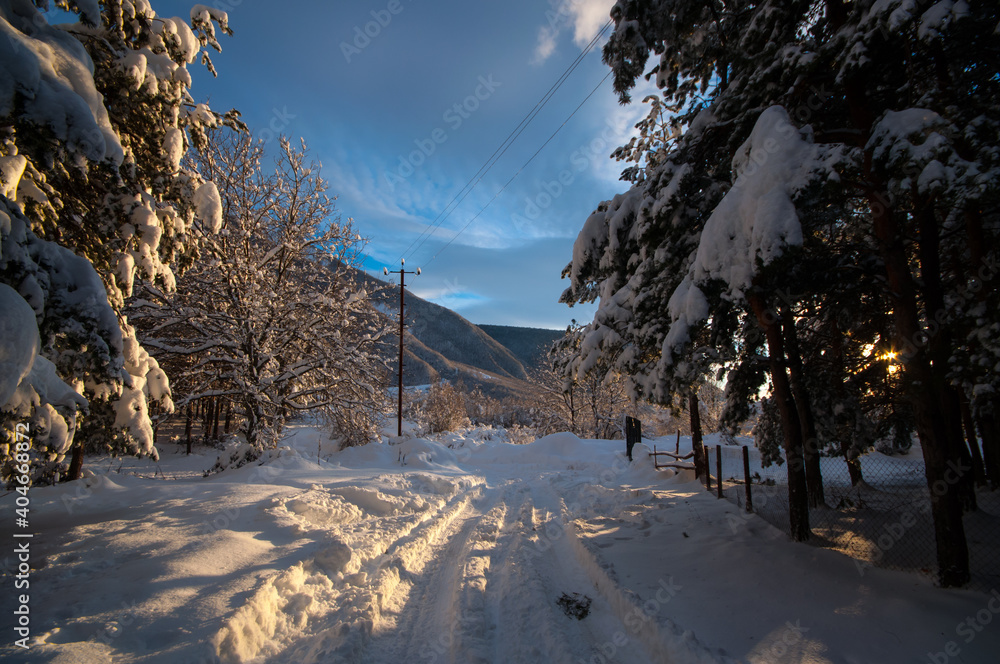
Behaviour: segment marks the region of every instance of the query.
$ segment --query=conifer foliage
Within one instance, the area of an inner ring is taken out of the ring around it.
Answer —
[[[799,540],[810,537],[808,508],[822,502],[818,455],[837,436],[848,463],[866,443],[850,439],[884,384],[888,357],[901,373],[892,383],[902,413],[912,421],[923,449],[936,532],[940,583],[959,586],[970,578],[961,515],[975,506],[969,450],[962,432],[962,403],[982,438],[989,481],[1000,483],[997,396],[997,235],[1000,230],[1000,86],[995,70],[1000,54],[998,5],[957,0],[807,0],[795,2],[620,0],[611,11],[616,29],[603,51],[623,103],[641,75],[653,78],[663,94],[658,104],[674,112],[668,128],[656,121],[641,125],[645,139],[616,153],[634,164],[623,173],[631,189],[598,207],[582,228],[565,274],[571,278],[565,302],[600,301],[581,347],[580,368],[596,367],[585,351],[613,356],[642,396],[665,403],[701,379],[726,379],[729,419],[743,418],[766,381],[788,464],[791,532]]]
[[[199,61],[212,68],[205,47],[219,48],[215,30],[229,34],[226,13],[197,5],[188,22],[159,17],[146,0],[94,1],[1,0],[0,9],[0,175],[0,232],[2,239],[0,271],[5,303],[21,311],[26,303],[35,315],[6,319],[7,328],[0,357],[19,366],[5,373],[0,398],[5,425],[27,416],[35,423],[36,460],[59,462],[72,445],[78,414],[90,409],[81,437],[101,436],[130,450],[156,456],[147,403],[172,408],[167,377],[137,342],[122,308],[137,279],[155,281],[167,289],[174,288],[174,268],[189,265],[197,249],[190,230],[196,223],[217,230],[222,218],[215,186],[182,162],[189,147],[203,147],[206,127],[242,127],[236,112],[220,115],[191,98],[188,66]],[[79,22],[50,25],[45,12],[52,8],[77,15]],[[76,454],[73,472],[78,475],[81,456]]]

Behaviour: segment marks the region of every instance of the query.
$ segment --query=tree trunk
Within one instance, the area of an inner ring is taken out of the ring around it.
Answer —
[[[788,360],[790,384],[798,413],[802,432],[804,459],[809,507],[816,508],[825,504],[825,500],[817,433],[810,398],[804,383],[803,371],[795,323],[790,309],[785,308],[782,313],[782,325],[785,343],[785,350]]]
[[[852,486],[858,486],[864,479],[860,462],[856,450],[852,444],[845,439],[843,439],[840,444],[842,453],[845,459],[847,466]]]
[[[976,485],[981,487],[986,485],[986,476],[983,458],[980,449],[975,425],[968,400],[962,394],[960,405],[962,421],[967,443],[972,455],[973,469]]]
[[[702,439],[702,432],[699,407],[699,401],[696,389],[691,389],[689,396],[690,421],[695,467],[696,478],[708,478],[708,466]]]
[[[965,585],[970,579],[968,549],[964,530],[962,496],[948,463],[954,459],[950,453],[954,448],[949,442],[951,425],[945,406],[945,383],[934,370],[942,371],[946,365],[932,366],[927,350],[928,334],[922,329],[916,291],[900,229],[888,204],[888,197],[873,189],[869,193],[874,228],[886,272],[901,357],[905,367],[907,395],[912,403],[916,417],[916,426],[924,457],[926,478],[931,494],[931,506],[935,529],[939,583],[945,588]]]
[[[797,409],[785,367],[785,350],[778,316],[766,308],[759,293],[751,293],[747,297],[767,341],[773,394],[779,408],[784,438],[784,447],[787,465],[790,529],[791,537],[796,541],[807,541],[810,537],[808,493],[804,465],[802,431]]]
[[[953,418],[949,423],[951,447],[949,453],[949,466],[960,468],[956,485],[964,513],[971,512],[977,510],[977,499],[975,489],[975,476],[973,460],[963,435],[963,425],[961,417],[961,400],[958,390],[948,384],[943,390],[946,410]]]
[[[81,478],[84,460],[84,453],[82,443],[74,443],[72,450],[71,462],[67,474],[66,481],[73,481]]]
[[[222,403],[220,398],[216,398],[213,416],[214,417],[213,428],[213,440],[217,441],[220,440],[219,430],[220,426],[220,420],[222,408]]]
[[[148,405],[148,415],[152,425],[152,433],[153,435],[152,440],[154,448],[156,447],[158,440],[158,432],[159,422],[153,420],[157,420],[156,416],[158,413],[158,408],[157,403],[153,402]]]
[[[591,380],[590,400],[593,422],[593,433],[594,439],[600,439],[599,427],[600,421],[598,398],[598,387]]]
[[[571,421],[571,429],[574,434],[577,434],[576,413],[576,407],[574,401],[574,393],[572,385],[569,392],[569,402]]]
[[[852,485],[857,486],[864,480],[857,447],[854,443],[854,438],[856,434],[858,413],[854,410],[854,415],[849,419],[850,429],[845,428],[843,421],[838,422],[836,428],[840,442],[841,453],[845,459]],[[832,337],[831,348],[833,364],[835,368],[835,373],[833,390],[838,399],[846,400],[846,390],[847,372],[845,364],[843,343],[845,338],[836,319],[832,317],[829,321]]]
[[[986,250],[988,246],[984,233],[982,213],[978,210],[965,210],[967,244],[970,254],[970,270],[973,274],[972,278],[978,286],[976,292],[976,301],[985,305],[989,288],[983,287],[982,281],[986,272]],[[985,476],[993,488],[1000,488],[1000,433],[993,413],[997,411],[994,409],[991,414],[975,416],[970,412],[970,418],[965,427],[967,431],[974,430],[977,423],[982,442],[983,454],[983,468]],[[971,406],[965,405],[971,412]],[[974,434],[970,442],[975,439]]]
[[[186,452],[189,456],[192,452],[192,446],[193,442],[192,437],[193,430],[194,412],[193,404],[190,401],[187,405],[187,413],[185,429],[186,443]]]
[[[210,397],[201,403],[202,413],[201,424],[203,432],[203,441],[205,445],[209,444],[210,438],[211,421],[213,408],[212,407],[212,398]]]
[[[232,411],[233,410],[231,401],[227,401],[226,414],[225,418],[224,433],[229,434],[231,429],[231,425]]]
[[[963,438],[959,395],[947,378],[947,367],[954,348],[952,329],[947,320],[947,309],[942,270],[940,244],[940,225],[935,209],[936,197],[931,195],[924,197],[915,197],[916,212],[914,216],[918,231],[917,255],[919,259],[920,277],[919,285],[927,313],[927,329],[921,337],[930,366],[930,373],[943,418],[946,463],[959,467],[954,487],[964,511],[975,511],[976,499],[971,457]]]
[[[924,457],[926,478],[931,494],[931,506],[935,529],[939,583],[945,587],[963,586],[970,579],[968,551],[964,530],[961,498],[956,487],[946,479],[952,471],[947,465],[950,458],[949,429],[944,406],[944,382],[935,377],[935,369],[942,372],[948,363],[933,365],[926,349],[927,335],[921,327],[917,293],[903,234],[895,215],[885,185],[874,172],[871,151],[865,149],[862,166],[866,183],[864,191],[870,207],[873,230],[884,266],[898,341],[897,350],[904,363],[905,389],[916,415],[916,426]],[[854,76],[845,81],[844,91],[852,122],[860,132],[858,144],[863,145],[873,126],[878,108],[868,100],[865,82]],[[840,3],[832,0],[827,5],[840,12]]]
[[[246,442],[252,446],[257,447],[259,430],[262,419],[262,413],[259,412],[257,403],[252,399],[248,399],[245,405],[246,431],[245,429]]]

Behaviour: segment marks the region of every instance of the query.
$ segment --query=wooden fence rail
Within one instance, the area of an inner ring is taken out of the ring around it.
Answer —
[[[693,452],[683,455],[675,453],[661,451],[657,451],[655,444],[652,452],[648,454],[654,461],[654,466],[656,469],[669,468],[686,469],[695,470],[694,463],[677,463],[690,459],[694,456]],[[659,464],[658,456],[665,456],[674,459],[674,463]]]

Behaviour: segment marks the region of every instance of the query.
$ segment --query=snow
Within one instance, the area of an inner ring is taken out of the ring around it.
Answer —
[[[68,451],[73,441],[77,412],[88,410],[88,401],[60,378],[53,363],[43,356],[37,354],[33,359],[29,373],[21,381],[11,398],[0,406],[4,410],[23,418],[30,418],[29,422],[36,432],[35,440],[56,455],[63,455]]]
[[[117,316],[108,304],[107,292],[101,279],[90,261],[53,242],[36,239],[31,245],[32,258],[41,267],[45,268],[45,273],[37,276],[46,282],[42,285],[48,293],[49,302],[36,306],[36,314],[42,316],[42,306],[55,306],[63,310],[69,310],[91,318],[96,322],[96,326],[115,348],[119,348],[121,335]]]
[[[190,11],[191,22],[200,21],[208,23],[210,18],[215,20],[222,26],[228,25],[228,14],[224,10],[200,4],[195,4]]]
[[[17,192],[19,184],[27,163],[27,159],[19,154],[10,156],[0,157],[0,194],[8,198],[12,201],[17,201]]]
[[[587,263],[588,257],[601,254],[607,241],[607,219],[609,212],[601,211],[596,211],[589,216],[574,243],[573,251],[571,279],[573,283],[578,283],[580,279],[580,268]],[[617,207],[625,196],[618,194],[609,205]]]
[[[750,285],[759,263],[766,265],[782,255],[786,247],[802,245],[802,229],[792,200],[797,190],[808,183],[808,177],[818,159],[818,147],[802,138],[790,121],[786,111],[781,106],[774,106],[762,112],[748,140],[741,147],[732,161],[736,179],[732,188],[718,205],[706,223],[691,272],[695,283],[703,283],[710,279],[720,279],[727,285],[730,296],[738,300]]]
[[[185,151],[183,132],[177,128],[171,128],[166,131],[164,139],[163,150],[165,156],[171,172],[175,172],[179,171],[181,162]]]
[[[161,35],[166,35],[173,38],[178,43],[184,59],[189,64],[194,62],[197,58],[199,54],[201,46],[197,38],[185,20],[178,17],[171,19],[165,18],[161,20],[162,31]]]
[[[860,577],[854,561],[829,550],[793,543],[765,522],[706,491],[687,472],[655,471],[644,452],[654,444],[673,450],[674,438],[645,440],[627,463],[621,441],[586,440],[561,432],[525,445],[509,445],[502,430],[478,428],[423,438],[392,439],[339,452],[324,432],[299,423],[265,462],[202,478],[218,452],[199,448],[190,458],[167,442],[160,459],[89,461],[98,474],[70,484],[31,488],[31,650],[0,649],[0,657],[22,662],[394,662],[867,662],[925,661],[953,641],[961,647],[956,662],[992,662],[1000,642],[1000,632],[990,628],[960,637],[968,617],[991,616],[996,598],[972,591],[935,589],[922,577],[870,568]],[[560,609],[559,598],[590,597],[589,613],[579,620]],[[9,538],[14,500],[0,500],[0,536]],[[12,612],[3,612],[0,627],[10,633]]]
[[[119,60],[119,64],[125,74],[135,81],[135,90],[141,89],[145,81],[147,66],[147,61],[144,53],[137,51],[129,51]]]
[[[890,30],[897,31],[907,28],[906,24],[918,17],[917,34],[920,39],[928,41],[938,38],[951,22],[965,18],[969,13],[968,3],[964,0],[941,0],[930,5],[917,3],[913,0],[880,0],[872,5],[871,15],[876,16],[889,12],[887,25]]]
[[[158,455],[154,442],[154,434],[149,417],[148,401],[157,402],[165,413],[172,413],[175,408],[170,396],[169,383],[167,376],[158,363],[136,340],[134,328],[126,322],[123,326],[124,333],[122,347],[124,362],[125,381],[120,394],[113,404],[115,415],[114,425],[127,428],[135,442],[138,452],[152,456],[155,461]]]
[[[0,284],[0,309],[4,314],[0,319],[0,406],[7,404],[13,396],[19,384],[30,373],[34,358],[38,352],[40,344],[35,315],[29,304],[13,289],[5,284]]]
[[[86,349],[106,357],[110,375],[100,384],[88,382],[95,395],[113,399],[117,424],[128,427],[138,451],[155,456],[152,427],[148,417],[147,397],[158,403],[166,413],[173,410],[167,378],[154,359],[136,343],[134,330],[119,318],[108,302],[107,290],[90,261],[53,242],[39,239],[30,231],[28,222],[14,205],[0,202],[0,213],[6,221],[1,225],[0,268],[22,276],[16,290],[4,285],[0,292],[0,300],[5,314],[0,344],[0,362],[5,370],[0,395],[7,395],[0,403],[0,409],[30,419],[46,433],[35,438],[38,443],[48,442],[54,454],[65,454],[72,442],[77,412],[88,408],[87,400],[60,378],[53,363],[38,353],[38,321],[57,319],[67,321],[81,334],[87,330]],[[140,224],[147,248],[150,241],[158,242],[160,229],[156,215],[143,206],[147,223]],[[119,263],[120,272],[133,272],[127,259]],[[67,376],[72,383],[81,382],[81,376]],[[26,378],[23,372],[25,366],[30,368]]]
[[[690,328],[707,318],[709,306],[700,287],[711,281],[720,281],[725,288],[724,295],[734,301],[741,301],[761,267],[765,267],[784,255],[789,248],[803,245],[803,234],[794,201],[798,193],[814,182],[839,177],[833,167],[839,158],[838,150],[812,143],[810,129],[798,130],[791,122],[785,108],[774,105],[761,113],[749,137],[737,151],[731,165],[736,181],[712,212],[700,236],[696,255],[688,273],[675,290],[667,304],[672,324],[663,342],[663,358],[666,363],[672,362],[673,350],[690,340]]]
[[[124,154],[121,144],[111,125],[102,97],[95,87],[93,77],[93,63],[78,40],[63,30],[50,26],[32,4],[21,0],[0,0],[0,59],[5,63],[0,72],[0,115],[10,115],[17,99],[23,100],[25,114],[34,122],[49,129],[73,151],[92,161],[108,159],[117,166],[123,162]],[[88,18],[99,17],[96,1],[80,3],[81,13]]]
[[[100,8],[98,0],[76,0],[76,4],[80,11],[80,15],[83,20],[90,25],[101,25],[101,19]]]
[[[931,129],[943,125],[944,121],[938,114],[927,109],[917,108],[908,108],[901,111],[889,111],[874,127],[867,147],[873,149],[873,158],[878,159],[893,159],[903,152],[916,147],[906,139],[916,136],[927,139],[922,144],[929,148],[928,142],[942,141],[943,137],[931,133]]]
[[[199,186],[195,193],[193,200],[198,216],[206,225],[210,232],[217,233],[222,229],[222,205],[218,188],[214,182],[205,182]]]
[[[709,313],[709,304],[703,292],[693,282],[692,278],[685,278],[671,296],[668,302],[668,312],[674,322],[664,340],[664,357],[669,357],[669,349],[689,342],[689,328],[706,319]]]
[[[57,454],[64,454],[72,443],[77,411],[88,409],[88,401],[60,379],[52,362],[39,354],[40,342],[35,312],[25,299],[9,286],[0,283],[0,310],[4,314],[0,321],[0,410],[22,417],[32,416],[32,423],[44,433],[38,441],[46,444]]]

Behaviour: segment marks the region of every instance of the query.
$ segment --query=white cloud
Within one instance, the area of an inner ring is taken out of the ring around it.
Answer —
[[[538,43],[536,47],[534,59],[532,61],[533,64],[540,64],[549,58],[555,50],[556,46],[556,39],[558,32],[546,26],[539,28]]]
[[[615,0],[558,0],[546,14],[548,24],[539,30],[538,41],[533,60],[533,64],[540,64],[554,53],[560,33],[567,27],[572,27],[574,44],[582,49],[586,47],[609,18],[611,8],[615,5]]]
[[[610,18],[610,11],[616,0],[567,0],[565,4],[569,5],[574,27],[574,43],[581,48],[586,47],[600,29]]]

